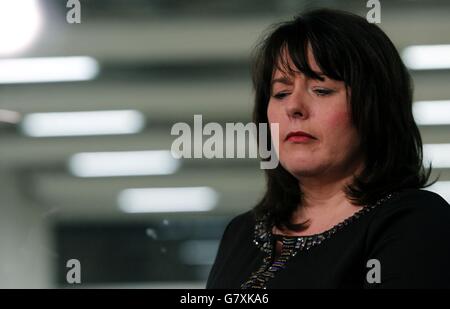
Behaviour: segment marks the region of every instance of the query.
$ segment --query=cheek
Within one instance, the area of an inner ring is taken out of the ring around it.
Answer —
[[[331,115],[326,121],[327,129],[332,131],[333,130],[339,129],[340,130],[344,130],[350,127],[351,127],[350,118],[350,116],[348,112],[344,111],[340,112],[336,112]]]
[[[278,157],[280,157],[280,150],[283,146],[282,140],[286,133],[287,128],[286,127],[288,123],[285,118],[284,110],[282,110],[280,106],[275,103],[269,103],[267,113],[267,118],[270,125],[277,123],[278,125],[278,135],[271,127],[270,132],[270,136],[273,143],[278,146],[275,151],[276,151]]]
[[[322,121],[324,125],[323,127],[324,135],[328,137],[327,139],[331,147],[339,149],[350,147],[357,143],[357,135],[356,130],[351,122],[351,118],[350,114],[346,111],[336,112],[331,115]]]
[[[341,93],[341,95],[324,107],[321,112],[321,115],[326,115],[322,121],[326,127],[327,132],[330,133],[334,132],[339,133],[345,133],[341,131],[347,131],[352,129],[351,116],[351,108],[347,96]]]
[[[277,118],[278,117],[277,110],[274,104],[270,102],[269,102],[267,110],[267,118],[269,122],[270,123],[275,122],[279,122]]]
[[[269,103],[267,111],[267,117],[269,124],[272,123],[278,123],[279,125],[280,134],[283,129],[282,127],[284,126],[285,122],[283,119],[283,110],[279,109],[281,108],[275,104],[269,102]]]

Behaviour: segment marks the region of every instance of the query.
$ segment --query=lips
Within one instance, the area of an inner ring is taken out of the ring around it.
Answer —
[[[305,132],[301,131],[295,131],[288,133],[285,139],[286,140],[299,138],[303,138],[302,137],[306,139],[308,138],[311,139],[315,139],[315,137]]]

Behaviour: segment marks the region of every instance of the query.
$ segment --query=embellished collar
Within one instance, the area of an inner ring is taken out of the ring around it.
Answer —
[[[318,245],[335,234],[337,232],[362,216],[391,198],[395,193],[390,193],[373,204],[365,206],[351,216],[327,230],[321,233],[317,234],[302,236],[282,236],[283,241],[295,239],[295,249],[298,249],[294,252],[294,256],[298,250],[308,250],[312,247]],[[274,236],[272,230],[273,225],[267,224],[267,214],[261,218],[257,220],[255,225],[253,243],[264,252],[268,254],[272,253]]]

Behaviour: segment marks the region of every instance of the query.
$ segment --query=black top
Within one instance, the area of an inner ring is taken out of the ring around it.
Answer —
[[[262,219],[256,220],[252,210],[234,217],[224,231],[216,258],[207,282],[206,288],[407,288],[415,288],[450,287],[450,205],[439,195],[430,191],[415,189],[405,189],[384,197],[374,204],[363,208],[352,216],[324,233],[301,237],[273,235],[270,228],[265,227]],[[280,257],[273,258],[276,238],[283,240],[283,249]]]

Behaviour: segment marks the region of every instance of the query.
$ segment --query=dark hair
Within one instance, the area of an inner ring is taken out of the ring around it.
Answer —
[[[344,190],[348,200],[357,205],[370,205],[386,194],[405,188],[423,188],[433,183],[426,185],[431,173],[431,163],[428,172],[424,169],[422,161],[422,140],[412,113],[412,86],[410,76],[391,40],[387,36],[379,27],[352,13],[328,9],[318,9],[298,15],[291,21],[276,24],[274,29],[260,41],[254,50],[252,74],[255,97],[253,120],[256,124],[268,123],[267,109],[270,96],[272,75],[275,68],[292,71],[296,69],[313,78],[319,78],[310,67],[307,60],[307,50],[309,45],[321,71],[330,78],[342,81],[351,89],[351,119],[360,137],[362,151],[365,157],[365,167]],[[257,216],[266,218],[268,224],[274,224],[279,228],[286,228],[297,231],[306,229],[308,223],[296,224],[291,223],[291,215],[301,203],[302,193],[297,179],[279,164],[277,168],[265,170],[267,186],[266,193],[254,209]],[[281,55],[285,48],[296,68],[289,68],[286,60]],[[270,132],[267,137],[270,142]]]

